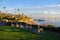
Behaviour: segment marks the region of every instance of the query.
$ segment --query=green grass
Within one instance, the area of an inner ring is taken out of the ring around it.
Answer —
[[[25,30],[20,28],[16,28],[9,26],[0,26],[0,40],[60,40],[60,34],[55,33],[47,31],[46,32],[46,33],[38,35],[38,34],[33,33],[28,30]]]

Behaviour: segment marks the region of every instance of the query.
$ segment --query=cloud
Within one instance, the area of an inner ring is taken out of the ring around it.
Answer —
[[[31,7],[27,7],[24,9],[30,10],[28,9],[32,10],[36,10],[43,9],[54,8],[60,8],[60,5],[48,5],[46,6],[41,6]]]
[[[48,11],[44,11],[44,14],[48,14]]]
[[[57,12],[53,11],[49,13],[54,14]]]
[[[54,6],[60,7],[60,5],[49,5],[49,7],[56,7]]]
[[[20,10],[21,13],[27,13],[25,14],[30,13],[28,14],[32,13],[30,14],[34,13],[35,15],[35,13],[40,14],[60,14],[60,10],[59,12],[60,8],[60,5],[52,5],[42,6],[30,7],[25,7],[21,5],[18,7]],[[10,12],[12,12],[12,8],[10,8]],[[21,8],[19,8],[19,7],[20,7]],[[13,10],[13,12],[14,12],[14,11]]]
[[[54,14],[60,10],[60,5],[49,5],[45,6],[40,6],[32,7],[28,7],[21,9],[23,12],[27,12],[36,13],[45,13],[45,14],[49,13]]]
[[[54,17],[59,19],[60,15],[60,5],[48,5],[46,6],[42,6],[30,7],[23,8],[23,12],[27,13],[27,15],[31,14],[33,18],[44,18],[48,19],[48,16],[51,20],[53,16]]]
[[[56,14],[58,12],[52,11],[45,11],[42,13],[47,14]]]

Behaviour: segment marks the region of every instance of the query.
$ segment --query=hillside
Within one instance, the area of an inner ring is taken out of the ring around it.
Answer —
[[[5,13],[4,13],[0,11],[0,21],[9,22],[23,22],[31,24],[34,24],[35,23],[34,19],[33,19],[30,17],[25,15],[24,13],[20,14],[13,14],[7,13],[9,14]]]
[[[26,30],[19,28],[17,28],[9,26],[0,26],[0,40],[60,40],[60,34],[52,32],[46,31],[46,33],[39,35],[29,31],[30,30]]]

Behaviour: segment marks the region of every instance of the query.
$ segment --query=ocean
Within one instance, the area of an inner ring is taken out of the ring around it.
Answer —
[[[60,27],[60,20],[51,20],[39,21],[36,20],[36,24],[40,25],[43,24],[41,25],[48,24],[52,24],[56,26],[56,27]]]

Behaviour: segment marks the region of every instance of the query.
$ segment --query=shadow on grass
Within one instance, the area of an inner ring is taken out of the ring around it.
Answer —
[[[23,30],[25,29],[21,28],[17,27],[19,28],[13,27],[7,26],[9,27],[0,27],[0,32],[19,32],[23,33],[34,34],[34,33],[28,30]]]
[[[0,30],[0,37],[3,37],[1,38],[0,39],[1,40],[60,40],[60,36],[55,34],[55,33],[50,32],[46,31],[46,33],[42,35],[37,35],[33,33],[28,30],[25,30],[21,28],[12,27],[10,26],[4,26],[2,27],[1,25]]]

